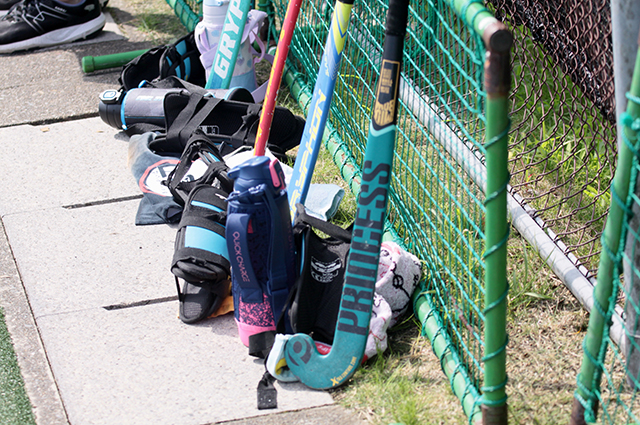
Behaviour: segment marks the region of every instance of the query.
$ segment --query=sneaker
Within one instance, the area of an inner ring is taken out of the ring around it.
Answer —
[[[84,38],[101,30],[104,26],[106,19],[102,12],[99,0],[85,0],[81,3],[73,5],[62,3],[55,0],[23,0],[11,8],[7,14],[0,18],[0,53],[8,53],[16,51],[62,44]]]
[[[12,6],[20,2],[22,0],[0,0],[0,16],[4,15],[10,10]]]
[[[1,17],[6,14],[10,10],[12,6],[24,0],[0,0],[0,17]],[[104,11],[107,5],[109,0],[99,0],[101,7]]]

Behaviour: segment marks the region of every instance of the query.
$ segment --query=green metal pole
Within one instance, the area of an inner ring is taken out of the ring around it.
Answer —
[[[149,50],[147,49],[133,51],[99,56],[84,56],[82,59],[82,69],[84,73],[88,73],[100,70],[114,68],[122,66],[126,64],[135,58]]]
[[[509,181],[508,162],[509,103],[510,78],[510,52],[512,37],[503,24],[496,22],[484,30],[483,37],[487,51],[484,69],[484,87],[487,94],[486,104],[485,153],[487,176],[485,205],[486,209],[485,226],[486,242],[484,255],[486,268],[485,273],[484,376],[482,403],[483,424],[506,424],[508,420],[506,385],[507,381],[506,366],[506,354],[507,336],[506,332],[507,298],[508,287],[506,273],[507,243],[509,228],[507,217],[507,186]]]
[[[175,14],[183,25],[189,31],[193,31],[196,25],[200,20],[202,12],[201,9],[201,3],[197,4],[199,10],[192,10],[188,4],[186,4],[184,0],[166,0],[169,6],[173,9]]]
[[[603,248],[600,258],[596,285],[594,289],[594,307],[591,311],[587,332],[584,342],[584,353],[580,372],[578,376],[578,388],[575,394],[571,418],[571,425],[585,424],[587,420],[594,422],[597,410],[597,400],[594,390],[600,387],[602,369],[600,365],[595,364],[593,359],[598,359],[602,350],[606,350],[607,341],[603,341],[604,328],[611,325],[610,302],[612,296],[614,273],[621,272],[611,256],[615,256],[619,253],[622,228],[625,214],[623,207],[616,200],[615,193],[624,203],[629,192],[629,182],[633,159],[633,154],[626,143],[622,143],[618,155],[617,165],[612,185],[613,194],[610,208],[602,240]],[[640,96],[640,48],[637,54],[630,92],[634,96]],[[635,102],[628,102],[627,113],[634,119],[640,118],[640,106]],[[634,146],[637,141],[637,135],[628,128],[624,127],[625,136]],[[589,415],[585,418],[585,413]]]
[[[513,41],[512,35],[501,22],[497,20],[489,10],[485,8],[484,3],[471,0],[445,0],[463,19],[466,23],[472,27],[474,31],[484,39],[487,49],[497,52],[502,52],[510,49]],[[496,28],[501,28],[497,31],[496,32]]]

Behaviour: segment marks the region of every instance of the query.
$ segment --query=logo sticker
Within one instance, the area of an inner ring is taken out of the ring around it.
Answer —
[[[179,162],[177,159],[163,159],[148,167],[139,180],[139,186],[143,193],[150,193],[165,197],[169,197],[173,196],[164,182]],[[199,159],[192,164],[190,169],[183,179],[183,181],[193,181],[202,176],[208,167],[202,160]]]
[[[317,281],[321,283],[328,283],[335,279],[338,275],[339,271],[342,266],[341,260],[339,258],[332,262],[323,262],[318,260],[312,256],[311,259],[311,274],[313,278]]]
[[[380,77],[380,81],[374,107],[373,119],[374,123],[377,128],[383,127],[393,123],[394,119],[395,107],[397,100],[397,92],[400,66],[400,62],[384,60],[382,66]]]

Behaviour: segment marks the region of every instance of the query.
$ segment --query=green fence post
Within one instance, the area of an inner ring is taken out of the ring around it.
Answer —
[[[603,341],[604,330],[611,325],[611,315],[610,302],[612,297],[614,273],[620,274],[620,268],[617,259],[620,249],[620,244],[625,213],[625,206],[620,204],[626,201],[629,191],[629,182],[633,159],[633,153],[626,143],[622,143],[618,155],[617,165],[611,189],[612,193],[611,204],[602,239],[603,248],[599,264],[596,286],[594,288],[594,307],[591,311],[587,332],[583,345],[584,353],[580,371],[577,380],[578,387],[575,393],[570,421],[570,425],[582,425],[595,420],[598,407],[598,402],[595,392],[600,386],[602,367],[598,362],[601,355],[607,348],[607,340]],[[640,96],[640,48],[637,55],[630,90],[630,94],[636,97]],[[627,112],[634,120],[640,117],[640,105],[632,101],[628,103]],[[625,126],[623,130],[628,141],[632,144],[637,143],[637,134]]]
[[[487,176],[485,205],[486,209],[485,227],[486,241],[484,257],[486,266],[485,276],[484,373],[484,384],[482,388],[482,405],[483,421],[485,425],[506,424],[508,420],[506,385],[507,381],[506,366],[506,347],[508,339],[506,332],[507,298],[508,286],[506,274],[507,242],[509,231],[507,215],[507,186],[509,181],[508,162],[508,152],[510,69],[510,51],[512,43],[512,35],[501,22],[495,21],[481,31],[487,52],[484,69],[484,88],[487,94],[486,105],[485,153]]]
[[[197,4],[197,10],[193,10],[184,0],[166,0],[167,4],[173,9],[175,14],[183,25],[188,31],[193,31],[196,25],[200,20],[202,11],[201,10],[201,2]]]

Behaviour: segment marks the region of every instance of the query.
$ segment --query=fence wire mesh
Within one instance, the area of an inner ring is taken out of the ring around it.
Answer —
[[[187,30],[193,31],[196,25],[200,20],[202,16],[202,6],[203,0],[167,0],[167,2],[172,8],[177,17]]]
[[[488,171],[484,168],[486,119],[485,109],[487,100],[483,85],[483,69],[486,51],[482,39],[454,9],[451,2],[443,0],[423,0],[411,5],[400,94],[399,129],[390,196],[388,224],[402,244],[425,261],[425,279],[421,293],[433,307],[423,322],[423,333],[446,339],[446,350],[435,353],[441,358],[455,358],[456,366],[449,377],[455,392],[463,399],[464,412],[476,423],[484,379],[485,340],[484,281],[486,269],[484,221],[487,214],[484,189]],[[347,182],[357,192],[381,55],[387,1],[355,2],[332,102],[330,124],[325,132],[331,135],[326,143]],[[292,71],[300,85],[307,87],[307,97],[315,83],[334,7],[330,2],[314,0],[304,3],[291,46],[290,61]],[[276,21],[284,16],[287,4],[285,0],[274,0]],[[308,105],[308,99],[301,96],[301,104]]]
[[[610,201],[608,190],[616,157],[616,138],[610,1],[596,0],[488,0],[497,15],[514,33],[512,101],[512,123],[510,146],[511,189],[516,192],[554,234],[555,240],[566,246],[566,251],[576,256],[575,263],[587,267],[586,277],[594,277],[600,251],[600,237]]]
[[[483,121],[481,79],[484,50],[480,38],[463,29],[465,24],[442,2],[423,1],[421,5],[412,7],[404,70],[405,77],[401,90],[402,104],[398,119],[399,137],[396,147],[389,222],[407,247],[427,261],[428,290],[442,307],[447,318],[447,330],[459,352],[475,386],[480,387],[482,380],[482,313],[484,262],[482,258],[483,238],[484,194],[456,164],[456,160],[426,128],[425,116],[442,114],[443,138],[463,137],[472,149],[482,153]],[[332,125],[351,161],[358,169],[363,158],[382,49],[386,3],[382,1],[355,2],[349,29],[349,36],[341,64],[332,105]],[[304,3],[298,22],[298,29],[291,46],[291,59],[296,71],[309,87],[313,87],[324,46],[333,7],[323,0]],[[277,15],[283,15],[287,5],[286,1],[274,1]],[[359,171],[351,176],[358,179]]]
[[[640,422],[640,222],[640,199],[637,194],[640,189],[637,184],[639,168],[638,157],[639,153],[638,134],[640,127],[640,96],[627,94],[632,104],[622,118],[624,144],[621,148],[611,193],[614,198],[603,238],[603,250],[599,265],[598,282],[594,292],[594,304],[583,346],[584,355],[577,383],[571,425],[597,422],[607,424],[636,424]],[[611,338],[610,327],[611,322],[620,322],[623,329],[623,339],[617,343]],[[634,78],[635,91],[640,95],[640,62],[636,62],[637,69]],[[617,305],[624,305],[624,310]]]

